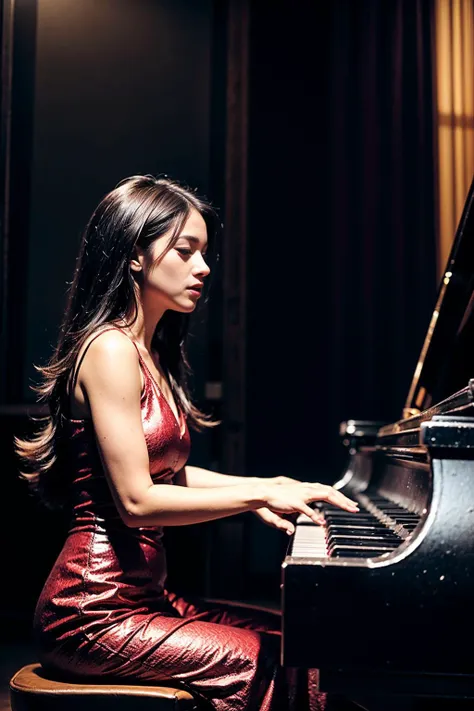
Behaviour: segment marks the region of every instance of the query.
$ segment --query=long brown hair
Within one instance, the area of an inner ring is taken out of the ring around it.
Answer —
[[[181,184],[166,177],[135,175],[122,180],[112,191],[105,195],[93,213],[83,234],[73,280],[68,293],[67,304],[56,348],[45,366],[33,366],[43,376],[40,385],[30,386],[38,395],[38,401],[48,405],[49,415],[39,418],[29,418],[40,424],[38,430],[29,438],[14,437],[15,451],[21,462],[20,476],[26,479],[47,505],[53,507],[64,505],[67,488],[66,477],[60,475],[66,442],[63,433],[64,417],[63,407],[67,381],[82,345],[89,335],[104,324],[114,321],[133,323],[138,313],[133,273],[129,268],[136,244],[148,251],[154,241],[167,232],[171,233],[166,249],[172,249],[192,209],[197,210],[205,220],[208,234],[208,253],[215,248],[216,236],[221,226],[216,212],[209,203]],[[197,430],[219,424],[192,404],[186,378],[191,371],[185,354],[185,345],[190,315],[168,310],[159,321],[152,340],[152,348],[158,352],[161,365],[167,377],[174,397],[186,416],[189,425]]]

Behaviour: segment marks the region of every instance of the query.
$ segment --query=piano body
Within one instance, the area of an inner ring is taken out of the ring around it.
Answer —
[[[350,514],[329,505],[318,505],[326,520],[322,528],[301,515],[282,567],[282,665],[319,668],[321,690],[346,693],[397,694],[474,698],[474,184],[473,180],[404,409],[404,418],[391,424],[349,421],[340,426],[348,452],[348,468],[335,486],[360,503],[360,513]]]

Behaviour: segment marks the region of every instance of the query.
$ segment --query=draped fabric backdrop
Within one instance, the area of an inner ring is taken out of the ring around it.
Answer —
[[[400,415],[434,304],[437,285],[434,216],[434,168],[431,36],[433,6],[425,0],[358,0],[337,0],[325,4],[302,3],[289,14],[272,5],[272,29],[269,33],[265,3],[252,7],[250,42],[249,155],[248,315],[247,438],[248,473],[288,473],[334,482],[343,453],[338,440],[338,423],[345,418],[396,420]]]
[[[333,389],[332,408],[335,420],[340,414],[393,420],[399,418],[434,304],[436,284],[436,257],[434,191],[433,103],[430,4],[422,0],[350,3],[343,0],[335,3],[331,114],[334,118],[331,136],[333,155],[331,175],[331,313],[330,346]]]
[[[337,0],[325,3],[296,3],[290,13],[277,4],[251,4],[249,53],[248,198],[247,272],[246,469],[248,475],[286,474],[303,480],[333,482],[340,476],[346,455],[339,439],[339,422],[351,418],[394,421],[400,417],[435,301],[437,285],[434,216],[434,167],[431,33],[433,8],[428,0]],[[263,526],[252,516],[245,536],[247,594],[251,596],[279,596],[280,565],[287,544],[280,533]]]
[[[474,171],[474,0],[435,0],[435,30],[436,120],[438,139],[438,237],[438,274],[442,275],[451,249],[453,235],[462,212]]]

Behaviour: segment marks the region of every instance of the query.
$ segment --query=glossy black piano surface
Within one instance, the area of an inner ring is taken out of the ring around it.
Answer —
[[[320,528],[301,516],[282,567],[282,664],[320,668],[322,690],[439,695],[474,698],[474,524],[474,190],[472,185],[406,401],[402,420],[389,424],[350,421],[343,424],[341,433],[348,450],[348,467],[335,486],[360,503],[360,512],[354,515],[322,504],[326,526]]]

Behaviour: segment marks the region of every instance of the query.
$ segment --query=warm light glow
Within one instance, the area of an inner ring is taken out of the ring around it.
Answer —
[[[438,272],[441,276],[445,268],[454,237],[474,171],[474,21],[472,0],[436,0],[436,54],[438,141],[438,206],[439,216]]]

